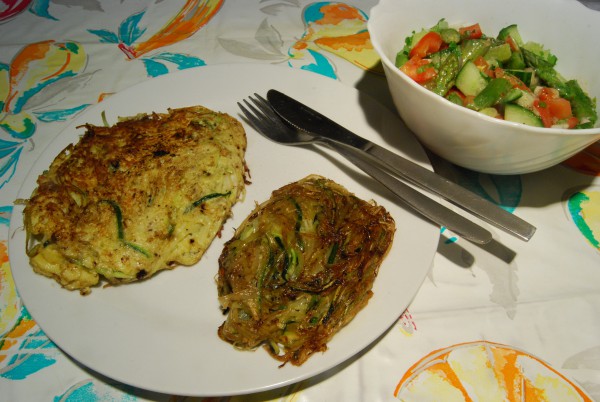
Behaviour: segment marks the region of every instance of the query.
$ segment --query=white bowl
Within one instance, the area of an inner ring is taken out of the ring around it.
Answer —
[[[494,37],[505,26],[516,23],[524,40],[541,43],[558,57],[557,71],[569,79],[576,79],[591,97],[600,99],[600,12],[588,9],[575,0],[508,0],[498,1],[464,0],[441,1],[437,0],[381,0],[371,11],[368,26],[373,46],[380,55],[393,101],[402,119],[425,146],[438,155],[458,165],[481,172],[497,174],[521,174],[541,170],[559,163],[600,139],[600,127],[577,130],[538,128],[496,119],[454,104],[422,87],[394,66],[395,55],[404,45],[405,38],[415,31],[433,26],[443,17],[452,26],[480,24],[484,33]]]

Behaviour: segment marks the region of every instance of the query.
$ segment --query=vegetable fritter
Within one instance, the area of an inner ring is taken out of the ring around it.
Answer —
[[[24,208],[24,221],[27,234],[27,253],[35,272],[53,278],[65,288],[86,294],[104,278],[111,284],[127,283],[151,277],[159,270],[170,269],[179,264],[192,265],[200,259],[231,213],[231,209],[244,191],[246,168],[245,164],[246,136],[242,126],[236,119],[200,106],[195,106],[128,118],[108,127],[85,125],[86,131],[78,143],[69,145],[54,160],[48,170],[38,177],[37,186]]]
[[[219,299],[222,309],[229,314],[218,330],[219,336],[237,348],[245,350],[256,348],[261,345],[275,358],[283,362],[301,366],[313,353],[327,350],[327,342],[365,306],[372,295],[372,287],[380,266],[391,246],[395,230],[394,220],[383,207],[359,199],[337,183],[317,175],[311,175],[297,182],[289,184],[273,192],[271,198],[260,205],[248,216],[225,246],[220,257],[217,281]]]

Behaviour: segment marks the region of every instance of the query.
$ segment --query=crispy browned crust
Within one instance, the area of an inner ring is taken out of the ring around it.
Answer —
[[[227,320],[218,329],[219,337],[240,349],[253,349],[263,344],[273,357],[283,362],[301,366],[313,353],[327,350],[327,342],[365,306],[372,295],[372,287],[381,263],[391,246],[395,230],[394,220],[383,207],[361,200],[336,183],[323,177],[313,175],[274,191],[270,199],[259,205],[237,230],[232,239],[227,242],[219,260],[218,291],[222,308],[228,312]]]
[[[110,127],[86,125],[86,132],[76,145],[70,145],[59,154],[46,172],[38,178],[38,185],[25,207],[24,219],[28,237],[34,243],[27,245],[31,263],[36,272],[54,278],[67,289],[80,289],[84,294],[102,278],[113,284],[129,282],[149,277],[161,269],[168,269],[178,264],[190,265],[198,261],[229,215],[232,206],[238,199],[244,187],[246,137],[241,124],[230,116],[198,106],[171,110],[167,113],[144,115],[122,121]]]

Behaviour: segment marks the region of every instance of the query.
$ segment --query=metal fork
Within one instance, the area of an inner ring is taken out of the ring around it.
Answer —
[[[280,144],[291,145],[321,144],[333,149],[363,171],[386,187],[406,205],[432,221],[451,230],[463,238],[479,244],[485,244],[492,240],[492,234],[485,229],[407,185],[388,173],[372,165],[362,154],[360,150],[331,141],[325,138],[316,138],[307,133],[297,130],[284,122],[271,107],[267,100],[255,93],[254,98],[250,96],[247,100],[237,103],[249,123],[260,133],[271,140]]]

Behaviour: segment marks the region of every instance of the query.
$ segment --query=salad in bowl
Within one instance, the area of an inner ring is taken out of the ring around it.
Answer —
[[[405,39],[405,46],[396,54],[395,63],[398,68],[419,84],[454,103],[480,112],[489,116],[538,127],[577,129],[593,127],[597,120],[595,100],[584,91],[576,80],[564,78],[555,68],[558,58],[541,44],[523,40],[516,23],[503,27],[495,37],[484,34],[479,23],[458,27],[450,27],[446,20],[442,19],[433,27],[416,32]]]

